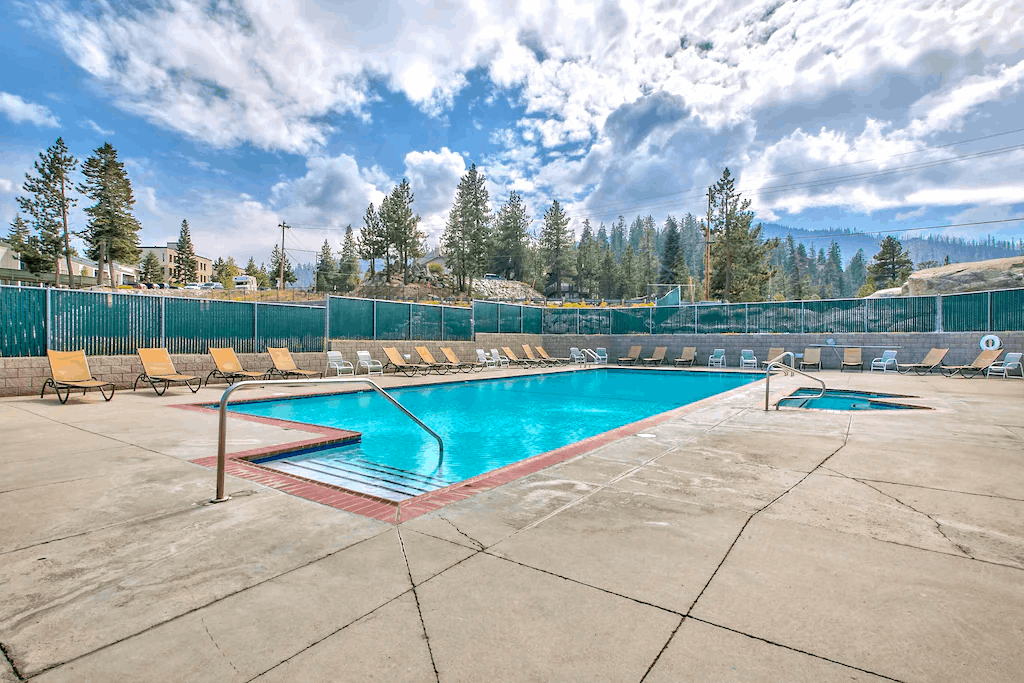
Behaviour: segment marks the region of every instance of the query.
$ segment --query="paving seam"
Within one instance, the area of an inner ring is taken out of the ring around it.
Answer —
[[[927,486],[884,480],[873,479],[864,477],[857,477],[845,474],[837,470],[823,467],[822,469],[826,471],[835,473],[837,476],[850,478],[860,482],[868,482],[901,486],[909,488],[916,488],[941,492],[991,498],[1001,500],[1007,500],[1017,502],[1024,502],[1024,499],[1016,498],[994,494],[989,494]]]
[[[641,678],[639,683],[643,683],[649,675],[674,638],[676,634],[683,624],[686,618],[685,616],[681,616],[678,623],[669,635],[661,649],[656,655]]]
[[[422,630],[430,658],[436,682],[440,683],[439,678],[439,674],[432,650],[429,637],[422,614],[422,611],[415,583],[413,579],[403,539],[401,534],[401,530],[396,528],[400,545],[405,563],[411,588]]]
[[[24,681],[24,679],[8,652],[7,647],[0,641],[0,654],[7,663],[14,675],[18,681]]]

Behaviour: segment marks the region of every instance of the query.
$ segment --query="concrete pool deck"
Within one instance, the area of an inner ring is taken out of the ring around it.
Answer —
[[[216,416],[167,406],[219,398],[224,386],[157,397],[151,391],[121,392],[108,404],[91,394],[62,406],[52,397],[0,400],[0,681],[514,681],[1020,681],[1024,673],[1024,393],[1023,381],[822,372],[828,386],[914,395],[934,410],[851,413],[763,409],[764,383],[756,383],[644,430],[655,437],[626,436],[550,467],[397,525],[321,505],[245,479],[228,477],[229,502],[211,506],[214,473],[189,461],[216,453]],[[229,431],[229,450],[247,450],[311,438],[311,432],[238,420]],[[774,398],[809,382],[779,377],[772,382]],[[423,381],[386,377],[384,387]]]

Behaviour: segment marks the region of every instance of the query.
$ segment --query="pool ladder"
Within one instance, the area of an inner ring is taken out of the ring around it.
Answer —
[[[826,391],[826,385],[823,380],[781,362],[782,359],[788,356],[795,366],[795,356],[793,352],[786,352],[768,362],[765,367],[766,382],[765,393],[765,411],[770,410],[770,380],[773,368],[780,370],[784,373],[792,376],[798,374],[808,378],[820,384],[821,388],[821,392],[817,395],[809,398],[820,398],[824,396]],[[776,403],[776,411],[779,407]]]
[[[408,416],[437,441],[439,448],[437,469],[442,468],[444,453],[444,445],[441,437],[372,380],[365,378],[327,378],[286,380],[246,380],[230,385],[224,392],[219,402],[218,448],[216,496],[211,502],[218,503],[231,499],[225,493],[226,445],[227,423],[227,405],[229,397],[235,390],[245,387],[274,385],[279,386],[303,386],[315,384],[339,384],[356,383],[368,385],[375,391]]]

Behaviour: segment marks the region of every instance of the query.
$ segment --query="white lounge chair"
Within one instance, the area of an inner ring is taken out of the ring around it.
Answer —
[[[496,361],[498,368],[505,368],[509,367],[510,361],[508,357],[501,354],[496,348],[492,348],[490,351],[491,358]]]
[[[753,350],[745,349],[741,350],[740,359],[740,369],[749,368],[757,369],[758,365],[757,359],[754,355]]]
[[[599,347],[596,349],[597,361],[598,364],[608,364],[608,354],[606,348],[602,347]]]
[[[726,358],[724,349],[714,349],[713,355],[709,356],[708,367],[726,367]]]
[[[335,369],[337,377],[343,374],[354,374],[355,370],[351,362],[344,360],[341,352],[337,351],[326,351],[328,362],[328,370]]]
[[[873,359],[871,363],[870,370],[872,372],[879,370],[884,374],[890,370],[900,372],[896,358],[897,354],[897,350],[885,350],[881,357]]]
[[[497,366],[497,360],[493,358],[489,355],[482,349],[476,349],[477,359],[478,357],[478,362],[483,363],[485,367],[489,367],[494,368]]]
[[[381,362],[373,359],[368,351],[357,351],[357,367],[360,368],[365,367],[367,371],[367,375],[371,375],[375,374],[379,375],[383,375],[383,366]]]
[[[586,363],[586,358],[584,354],[576,347],[571,347],[569,356],[571,361],[578,364],[585,365]]]
[[[1019,376],[1024,380],[1024,366],[1021,361],[1022,353],[1015,352],[1013,353],[1007,353],[1003,361],[993,363],[986,371],[986,377],[991,377],[993,374],[1002,376],[1004,379],[1010,376],[1010,371],[1016,371],[1016,374],[1011,376]]]

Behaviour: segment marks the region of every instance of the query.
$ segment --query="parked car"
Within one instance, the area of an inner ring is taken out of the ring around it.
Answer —
[[[201,289],[199,283],[193,283],[189,283],[183,287],[185,288],[183,289],[190,290],[197,290]]]
[[[216,289],[220,290],[224,289],[223,283],[217,282],[208,282],[202,284],[199,288],[206,290],[211,290]]]
[[[505,278],[497,274],[491,273],[487,273],[483,275],[483,279],[488,280],[504,280]]]

